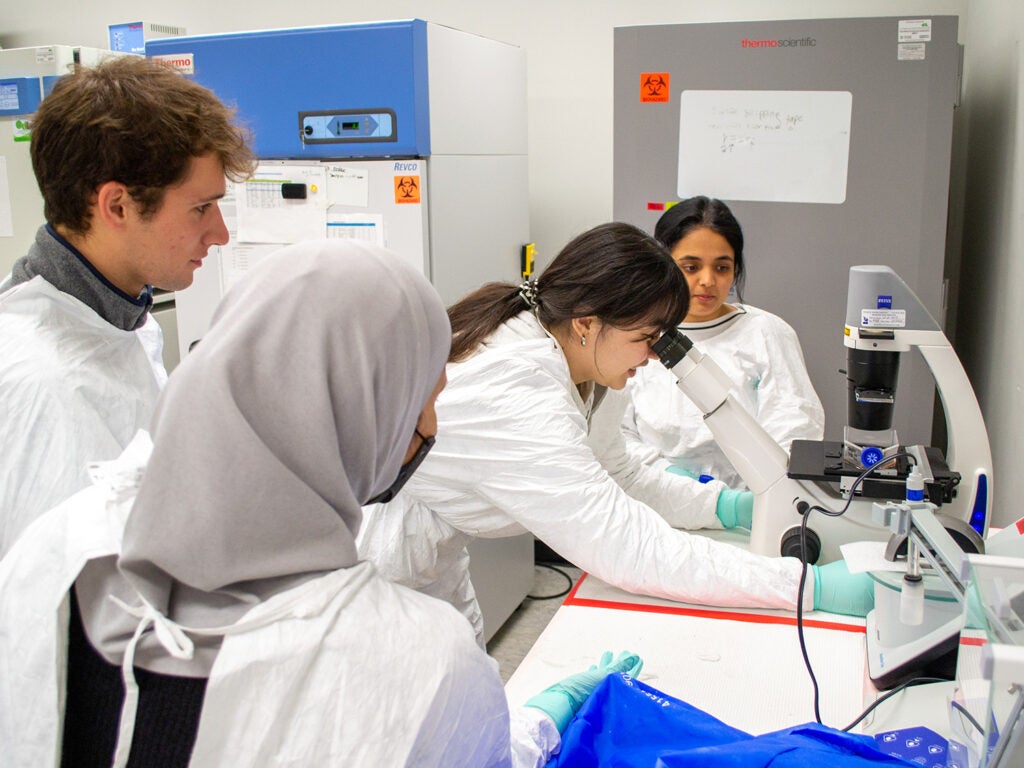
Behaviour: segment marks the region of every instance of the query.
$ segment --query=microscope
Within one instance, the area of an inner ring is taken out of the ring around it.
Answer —
[[[812,563],[840,559],[839,545],[853,541],[887,540],[890,532],[871,517],[873,500],[903,500],[909,469],[914,468],[922,477],[926,500],[937,506],[947,529],[969,528],[982,538],[987,531],[991,502],[991,455],[983,417],[966,374],[948,339],[915,294],[890,267],[854,266],[850,271],[844,343],[848,350],[848,419],[843,442],[794,441],[790,457],[731,394],[733,383],[710,357],[704,355],[677,329],[664,334],[653,347],[663,364],[676,375],[680,389],[697,405],[717,442],[755,496],[750,550],[768,556],[796,556]],[[901,446],[891,422],[901,355],[915,348],[922,355],[934,378],[945,414],[948,439],[946,455],[936,448],[919,445]],[[833,511],[847,507],[840,517],[811,511],[803,546],[800,528],[804,512],[815,507]],[[855,485],[857,478],[873,467],[877,467]]]
[[[1018,592],[1012,618],[1024,617],[1024,518],[987,541],[992,494],[990,446],[975,394],[952,346],[920,300],[893,270],[884,266],[854,266],[850,271],[844,343],[847,348],[848,421],[841,442],[794,441],[789,457],[731,393],[733,382],[680,331],[667,332],[653,347],[663,364],[675,374],[680,389],[697,405],[718,444],[755,495],[750,549],[768,556],[794,556],[812,563],[839,560],[841,544],[862,541],[886,541],[885,558],[906,570],[873,572],[876,606],[867,616],[868,675],[879,688],[891,688],[929,668],[944,677],[957,654],[968,590],[964,562],[993,562],[1020,575],[997,581],[999,595]],[[922,355],[935,381],[945,415],[948,441],[945,455],[935,447],[901,444],[892,422],[901,355],[914,349]],[[1018,622],[1019,637],[1009,641],[1014,660],[1011,671],[1015,684],[1024,685],[1024,621]],[[1024,753],[1024,694],[1013,700],[1014,745]],[[1007,601],[992,597],[987,603],[999,607]],[[808,530],[802,535],[800,526],[806,513]],[[1004,587],[1011,581],[1020,587],[1014,592]],[[1010,612],[998,607],[998,618]]]

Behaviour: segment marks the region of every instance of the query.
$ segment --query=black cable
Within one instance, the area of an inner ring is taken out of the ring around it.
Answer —
[[[802,565],[797,598],[797,621],[798,639],[804,663],[812,684],[815,721],[824,726],[820,714],[820,695],[818,683],[813,671],[806,646],[803,622],[803,598],[808,568],[808,552],[806,538],[807,523],[811,512],[816,511],[830,517],[839,517],[846,513],[854,500],[857,487],[868,475],[901,457],[905,457],[916,463],[916,459],[912,454],[901,451],[874,464],[860,473],[850,487],[845,505],[838,512],[816,505],[808,505],[804,501],[804,507],[801,511],[800,540],[800,548]],[[859,722],[866,714],[845,729],[846,730]]]
[[[543,600],[556,599],[564,596],[571,591],[574,581],[570,574],[551,564],[540,562],[535,562],[535,567],[546,568],[557,573],[566,579],[568,586],[562,591],[556,594],[545,596],[539,596],[528,594],[526,598],[537,600]]]
[[[982,726],[962,704],[954,700],[950,702],[951,706],[962,714],[977,730],[983,737],[985,732]]]
[[[797,621],[798,639],[803,660],[811,682],[813,691],[813,703],[815,719],[818,724],[822,724],[819,707],[819,687],[808,655],[804,633],[803,620],[803,598],[808,570],[806,536],[806,531],[810,508],[802,514],[800,530],[800,547],[802,564],[800,580],[798,588],[797,613]]]
[[[893,696],[901,692],[907,688],[917,685],[938,682],[948,682],[942,678],[934,677],[919,677],[907,681],[892,689],[877,699],[870,705],[853,721],[842,730],[846,733],[858,724],[878,706]]]

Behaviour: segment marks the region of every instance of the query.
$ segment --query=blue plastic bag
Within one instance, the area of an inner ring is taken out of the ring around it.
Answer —
[[[897,755],[926,768],[947,768],[947,766],[969,766],[969,759],[966,747],[958,742],[948,740],[928,728],[922,727],[913,727],[877,733],[873,736],[880,750],[888,754]]]
[[[844,768],[876,768],[884,765],[921,768],[915,764],[879,751],[872,737],[847,733],[815,724],[808,724],[756,737],[729,726],[701,710],[624,675],[608,675],[590,696],[563,735],[560,753],[547,765],[559,768],[674,768],[708,766],[723,768],[801,768],[806,766]]]

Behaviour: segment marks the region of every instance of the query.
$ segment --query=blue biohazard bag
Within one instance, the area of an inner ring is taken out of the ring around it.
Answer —
[[[786,730],[755,736],[727,725],[703,711],[622,674],[606,677],[588,698],[563,735],[560,753],[547,764],[559,768],[692,768],[702,766],[721,768],[802,768],[809,766],[835,768],[877,768],[881,766],[921,766],[879,751],[872,737],[847,733],[815,724],[800,725]]]

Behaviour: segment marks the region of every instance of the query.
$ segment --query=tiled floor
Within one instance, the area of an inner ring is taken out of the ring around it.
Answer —
[[[565,594],[553,599],[541,599],[527,598],[498,631],[487,645],[488,653],[498,661],[503,681],[507,681],[544,629],[565,598]],[[570,585],[566,578],[546,567],[535,566],[534,587],[530,594],[536,596],[555,595],[568,590]],[[573,584],[578,580],[582,573],[580,569],[566,565],[555,566],[570,576]]]

